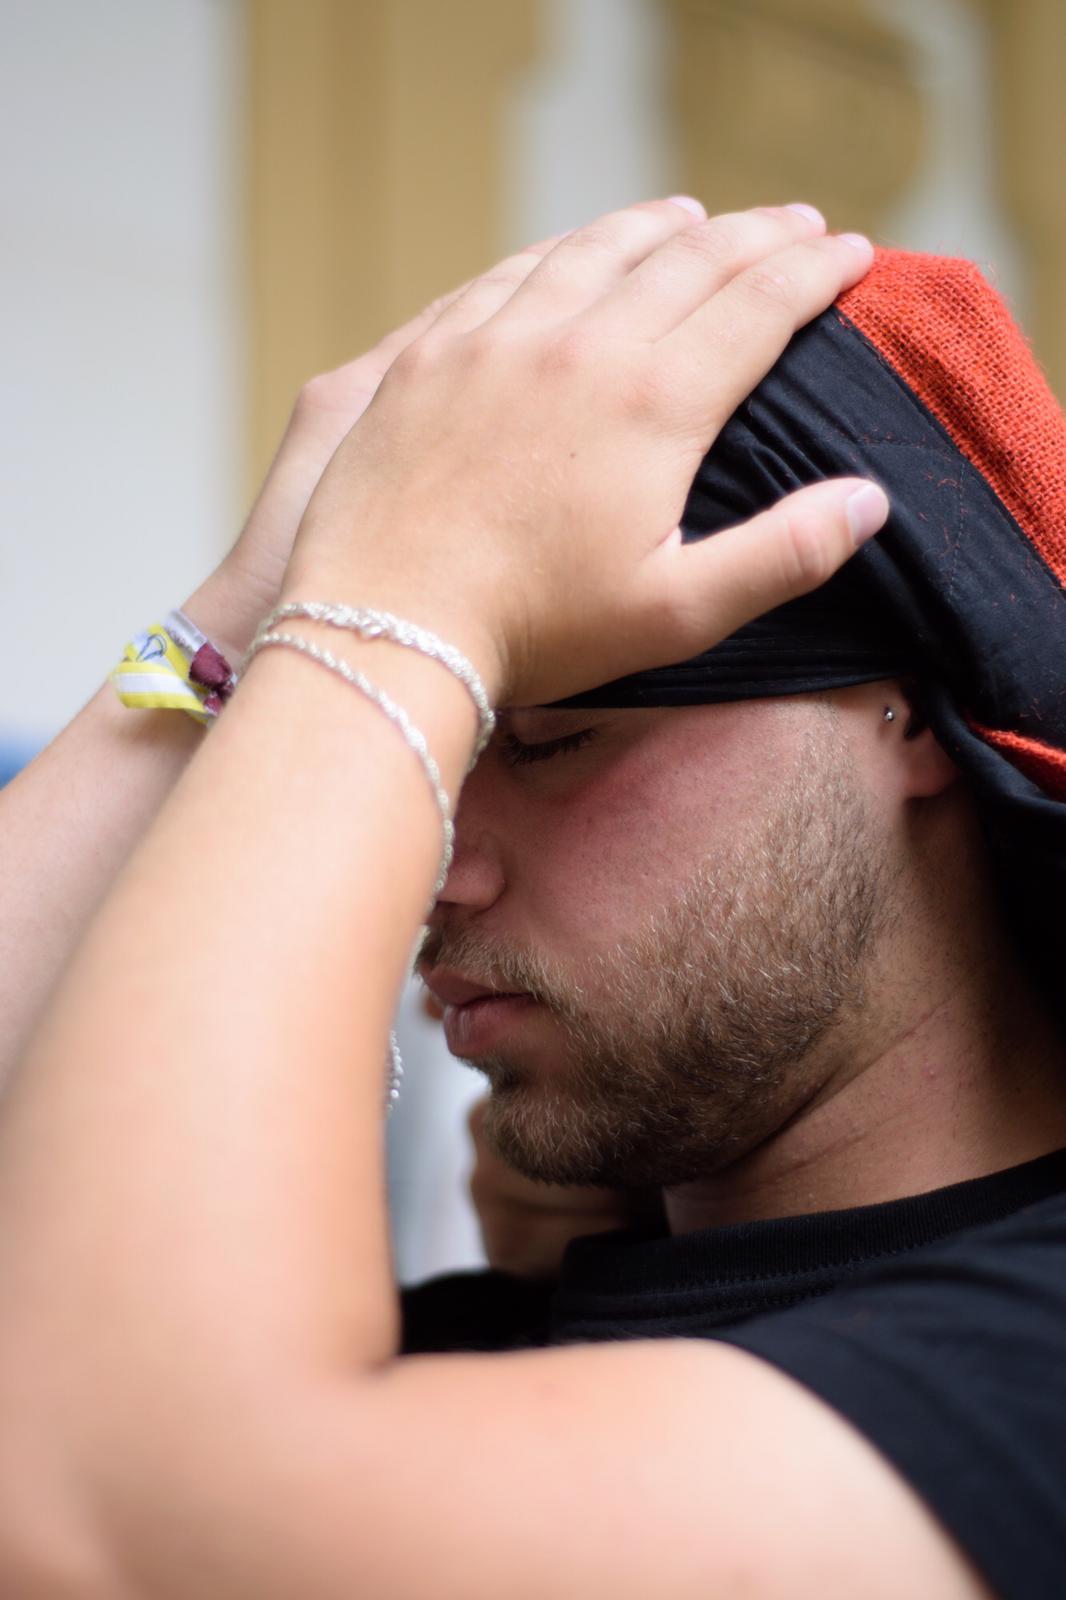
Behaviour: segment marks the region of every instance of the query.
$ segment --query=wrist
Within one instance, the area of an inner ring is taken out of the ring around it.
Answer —
[[[225,657],[233,670],[237,670],[252,641],[258,624],[277,601],[277,594],[243,570],[231,552],[180,607]]]
[[[437,589],[380,574],[368,573],[362,581],[356,581],[331,569],[305,567],[283,586],[279,604],[315,601],[387,612],[406,623],[412,623],[436,636],[440,641],[460,652],[475,670],[491,705],[500,705],[505,688],[502,655],[489,626],[480,621],[474,608],[460,605],[454,595],[447,595],[445,583]]]

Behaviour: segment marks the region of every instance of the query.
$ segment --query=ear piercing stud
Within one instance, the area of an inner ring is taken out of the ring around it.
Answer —
[[[895,721],[895,711],[890,707],[886,707],[883,714],[883,720],[888,723]]]

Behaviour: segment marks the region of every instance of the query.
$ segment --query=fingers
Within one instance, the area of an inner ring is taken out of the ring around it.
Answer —
[[[797,330],[829,307],[843,291],[862,278],[873,262],[873,247],[860,235],[810,237],[770,256],[740,272],[687,316],[655,346],[655,363],[675,394],[691,393],[695,407],[706,407],[699,421],[707,425],[709,437],[766,375]]]
[[[486,1112],[491,1096],[486,1094],[474,1102],[467,1115],[467,1127],[476,1149],[480,1149],[483,1137],[482,1131]]]
[[[680,231],[638,263],[589,313],[598,325],[614,325],[621,335],[652,340],[662,338],[743,270],[803,240],[823,235],[826,225],[820,213],[805,204],[772,208],[765,207],[707,218]]]
[[[884,523],[889,513],[888,497],[880,487],[859,478],[826,481],[796,492],[744,524],[689,545],[663,549],[669,595],[666,607],[684,652],[676,660],[709,648],[750,620],[821,585]]]
[[[564,236],[507,302],[500,315],[542,320],[560,320],[573,316],[602,297],[657,247],[704,216],[703,207],[687,197],[641,203],[607,215]]]
[[[502,296],[483,291],[484,312],[475,318],[477,292],[493,278],[506,285],[506,294],[510,294],[515,286],[555,245],[561,236],[554,236],[527,247],[525,251],[501,263],[482,278],[471,279],[432,301],[412,318],[383,336],[371,350],[312,382],[332,385],[335,390],[346,373],[357,373],[364,387],[368,378],[378,383],[398,356],[413,342],[441,323],[446,324],[451,310],[463,303],[463,310],[455,319],[455,330],[462,331],[476,325],[494,310]]]
[[[559,241],[559,235],[530,246],[502,261],[480,277],[471,281],[456,295],[452,297],[433,324],[433,337],[465,333],[483,324],[503,306]]]
[[[460,333],[481,324],[558,240],[550,237],[501,263],[482,279],[471,279],[434,300],[405,323],[387,333],[370,350],[339,367],[310,380],[305,387],[305,397],[316,409],[352,413],[353,401],[358,399],[361,411],[399,355],[416,340],[437,329]]]
[[[377,370],[380,379],[398,356],[407,346],[427,332],[470,288],[471,279],[456,288],[437,298],[410,320],[385,335],[363,359],[371,361]]]
[[[368,351],[338,367],[311,378],[303,387],[297,405],[302,416],[315,418],[316,432],[322,437],[329,454],[366,408],[390,367],[407,346],[427,332],[441,313],[466,290],[465,284],[432,302],[404,324],[388,333]]]

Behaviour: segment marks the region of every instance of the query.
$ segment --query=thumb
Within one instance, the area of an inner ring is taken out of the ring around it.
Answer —
[[[869,481],[851,478],[825,481],[797,491],[745,523],[683,548],[680,552],[688,615],[700,617],[698,649],[706,649],[754,618],[817,587],[829,579],[858,548],[884,525],[891,508],[884,490]]]

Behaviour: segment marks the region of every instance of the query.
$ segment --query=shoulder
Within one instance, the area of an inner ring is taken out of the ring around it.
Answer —
[[[1060,1359],[1066,1327],[1066,1200],[1058,1196],[940,1243],[882,1259],[841,1290],[742,1325],[723,1338],[641,1341],[486,1355],[426,1356],[394,1364],[376,1390],[373,1407],[397,1470],[419,1506],[420,1542],[403,1556],[404,1580],[417,1590],[438,1547],[472,1549],[464,1575],[464,1600],[498,1594],[521,1573],[525,1591],[544,1600],[576,1594],[787,1597],[936,1595],[939,1600],[1058,1596],[1066,1560],[1066,1384]],[[374,1527],[388,1527],[389,1506],[376,1510]]]
[[[375,1440],[375,1474],[360,1502],[360,1521],[373,1537],[357,1541],[363,1577],[381,1595],[428,1592],[435,1573],[450,1569],[464,1600],[493,1600],[502,1592],[554,1600],[603,1594],[618,1600],[716,1595],[781,1600],[847,1595],[850,1600],[896,1600],[900,1594],[935,1595],[941,1600],[987,1600],[989,1593],[972,1562],[909,1483],[847,1419],[803,1385],[754,1355],[713,1341],[668,1339],[501,1354],[417,1357],[392,1365],[358,1415],[358,1433]],[[390,1489],[404,1484],[402,1508]]]
[[[848,1287],[779,1315],[756,1318],[725,1335],[727,1342],[770,1364],[820,1398],[867,1439],[909,1484],[1004,1594],[1057,1595],[1066,1561],[1066,1505],[1060,1488],[1066,1474],[1066,1369],[1061,1357],[1066,1337],[1066,1196],[1056,1196],[941,1243],[878,1262]]]

